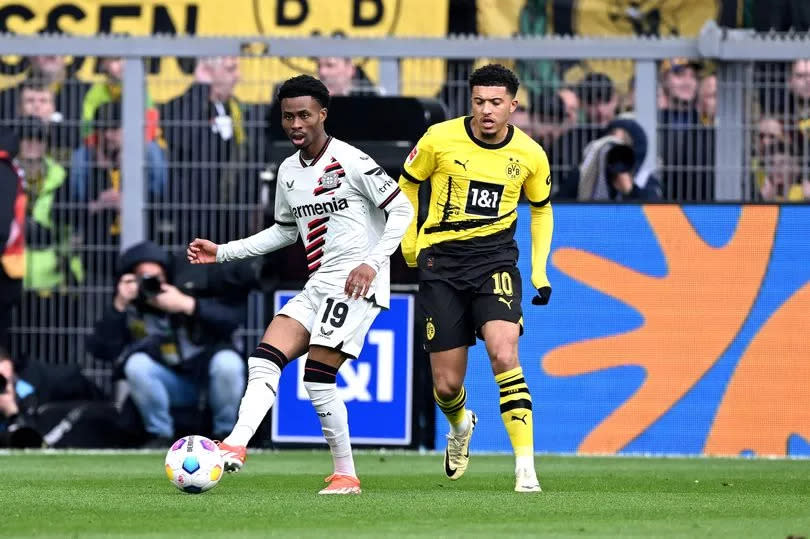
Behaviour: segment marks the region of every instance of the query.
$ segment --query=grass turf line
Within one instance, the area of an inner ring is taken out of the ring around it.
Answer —
[[[360,496],[317,496],[324,477],[332,470],[328,452],[292,451],[252,455],[241,474],[225,476],[218,487],[202,495],[187,495],[175,489],[164,476],[162,453],[88,455],[11,453],[0,457],[5,472],[0,480],[0,505],[3,509],[2,537],[162,537],[381,537],[475,537],[490,536],[598,537],[607,536],[684,537],[719,535],[726,537],[781,537],[810,534],[810,461],[716,459],[537,457],[543,494],[513,493],[512,457],[473,455],[467,475],[454,483],[443,477],[441,455],[380,454],[368,453],[355,457],[365,493]]]

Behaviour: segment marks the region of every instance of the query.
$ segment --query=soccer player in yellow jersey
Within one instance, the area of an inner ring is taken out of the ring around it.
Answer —
[[[531,396],[518,359],[518,338],[522,332],[521,277],[517,266],[518,250],[514,237],[519,199],[522,191],[531,205],[532,283],[537,292],[532,304],[547,305],[552,292],[545,270],[554,225],[550,201],[550,170],[545,151],[527,135],[508,122],[518,103],[515,98],[519,83],[514,73],[500,64],[489,64],[475,71],[470,77],[472,115],[432,125],[409,154],[398,184],[417,210],[419,184],[430,180],[431,194],[427,218],[418,230],[414,219],[401,244],[406,263],[419,268],[419,307],[425,323],[423,336],[430,355],[435,400],[451,424],[444,461],[445,473],[452,481],[462,476],[468,466],[470,441],[477,416],[466,408],[466,391],[463,384],[467,366],[467,348],[476,343],[476,336],[484,340],[500,394],[500,411],[516,457],[516,492],[537,492],[541,490],[534,466],[532,407]]]

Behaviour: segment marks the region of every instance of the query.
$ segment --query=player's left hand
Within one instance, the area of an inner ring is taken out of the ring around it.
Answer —
[[[376,276],[377,272],[372,267],[364,263],[354,269],[349,275],[346,282],[344,291],[350,299],[356,299],[365,296],[369,290],[371,284]]]
[[[165,312],[174,313],[183,313],[189,315],[193,313],[195,305],[195,301],[193,297],[185,294],[171,284],[163,283],[161,286],[161,293],[148,301],[150,305]]]
[[[545,286],[537,289],[537,294],[532,300],[532,305],[547,305],[549,302],[552,290],[550,286]]]

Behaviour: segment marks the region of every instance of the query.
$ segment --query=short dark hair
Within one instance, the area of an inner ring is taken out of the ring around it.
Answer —
[[[43,79],[37,78],[26,78],[20,85],[20,90],[47,91],[53,93],[48,84]]]
[[[601,103],[606,103],[612,100],[615,90],[613,82],[609,76],[603,73],[596,72],[587,74],[577,87],[579,98],[587,105],[593,105]]]
[[[517,93],[520,84],[517,77],[512,71],[501,64],[489,64],[477,69],[469,76],[469,89],[471,90],[476,86],[502,86],[506,87],[508,93],[514,97]]]
[[[566,117],[566,111],[564,102],[558,93],[547,90],[536,95],[530,96],[530,105],[529,110],[534,114],[542,121],[556,124],[563,123]]]
[[[328,108],[330,99],[329,92],[325,85],[318,79],[309,75],[299,75],[285,81],[280,87],[277,94],[279,101],[286,98],[309,96],[316,100],[323,108]]]

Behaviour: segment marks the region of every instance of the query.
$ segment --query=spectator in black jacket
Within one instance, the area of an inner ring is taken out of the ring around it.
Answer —
[[[70,151],[81,145],[79,125],[82,113],[82,100],[90,85],[75,78],[76,70],[81,67],[82,59],[75,59],[68,64],[66,56],[33,56],[22,59],[23,65],[29,67],[26,76],[21,83],[0,92],[0,119],[5,126],[14,127],[17,118],[22,115],[38,114],[30,109],[26,111],[26,98],[30,99],[32,91],[39,94],[39,98],[45,97],[49,102],[46,106],[51,109],[43,119],[49,126],[49,146],[55,159],[62,165],[66,165],[70,159]]]
[[[672,201],[709,201],[714,199],[714,124],[702,122],[697,105],[699,63],[686,58],[665,59],[661,64],[660,71],[662,92],[658,114],[658,150],[663,163],[662,170],[663,198]]]
[[[222,294],[216,297],[202,297],[198,290],[200,283],[193,278],[180,277],[184,291],[172,284],[172,264],[168,254],[153,242],[142,242],[122,253],[118,265],[118,278],[115,296],[111,306],[96,324],[88,345],[91,352],[100,359],[116,361],[130,387],[132,398],[142,417],[146,431],[152,437],[146,445],[164,448],[175,437],[174,422],[169,408],[193,406],[199,402],[201,394],[206,393],[213,413],[213,434],[219,437],[229,433],[235,423],[238,407],[245,385],[245,370],[243,358],[238,352],[234,334],[244,320],[246,294]]]
[[[47,364],[22,357],[14,358],[0,346],[0,447],[22,448],[27,447],[117,447],[131,444],[130,435],[119,422],[117,412],[111,403],[104,402],[102,393],[97,386],[82,374],[77,365],[61,365]]]
[[[259,198],[259,171],[264,165],[256,154],[258,150],[257,122],[248,119],[249,109],[235,96],[235,88],[240,79],[239,59],[234,57],[201,58],[195,72],[195,81],[184,94],[164,104],[160,111],[161,123],[168,147],[170,187],[165,201],[172,205],[158,216],[158,220],[173,223],[172,233],[164,239],[173,244],[180,244],[195,236],[218,238],[223,241],[229,238],[249,235],[257,231],[258,216],[249,210]]]
[[[9,353],[0,346],[0,447],[38,447],[42,445],[42,435],[34,428],[35,422],[35,413],[33,401],[34,387],[26,381],[19,379]]]
[[[575,184],[578,164],[583,161],[585,148],[593,141],[603,136],[605,128],[609,122],[615,118],[617,112],[619,99],[614,83],[605,73],[589,73],[578,85],[577,94],[585,123],[575,125],[556,140],[553,147],[547,148],[552,160],[552,180],[555,185]],[[565,198],[564,193],[558,193],[558,198]]]

